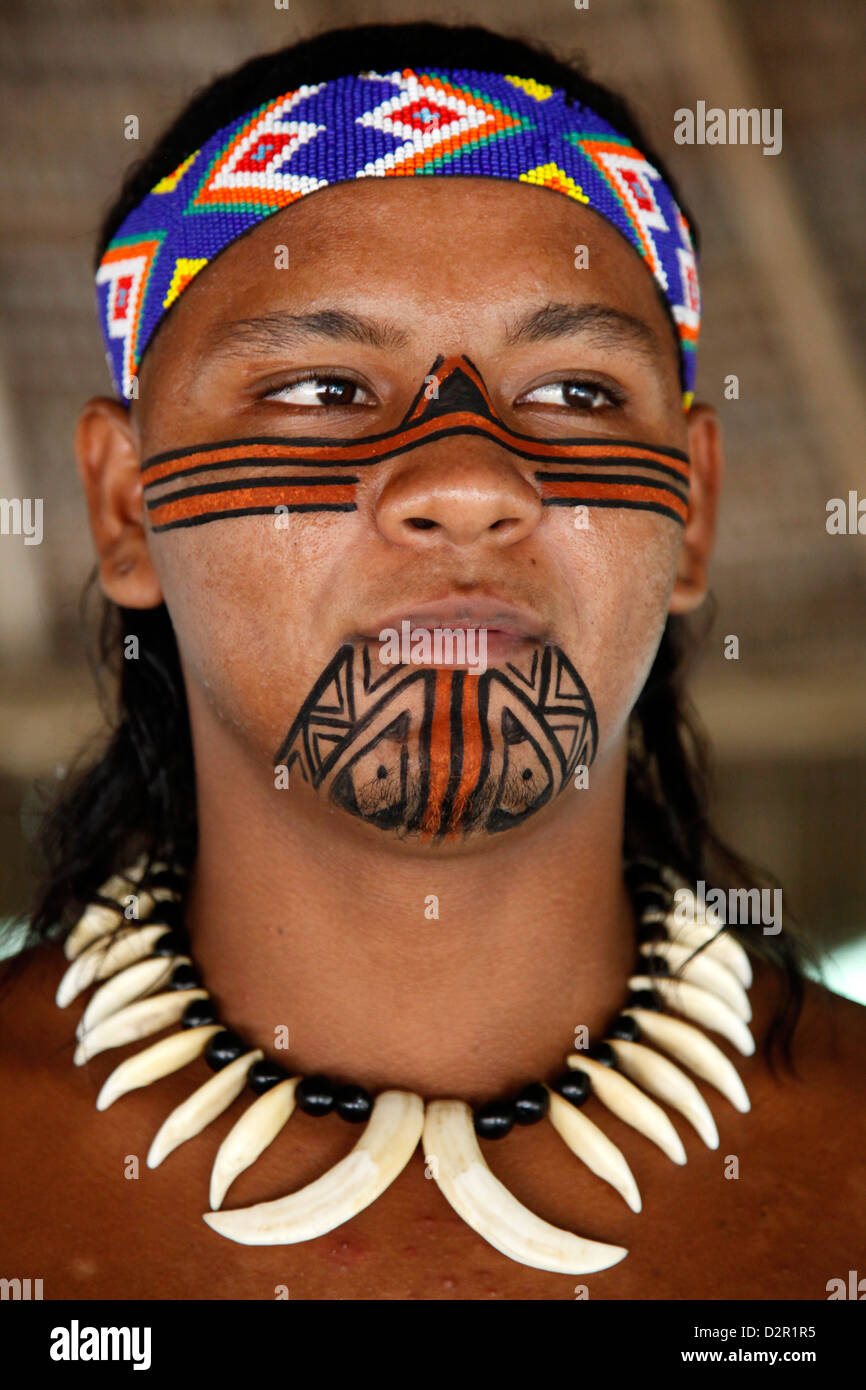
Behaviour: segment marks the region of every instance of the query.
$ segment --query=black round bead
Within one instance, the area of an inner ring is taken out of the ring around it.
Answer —
[[[229,1030],[224,1030],[214,1035],[209,1041],[204,1054],[207,1064],[215,1071],[219,1071],[242,1055],[247,1050],[246,1045],[238,1035]]]
[[[587,1056],[592,1059],[604,1065],[612,1068],[616,1066],[616,1057],[614,1052],[608,1043],[602,1041],[591,1046],[587,1051]]]
[[[512,1127],[516,1119],[514,1105],[506,1101],[492,1101],[479,1106],[474,1113],[474,1128],[479,1137],[487,1139],[496,1139],[506,1136]]]
[[[171,929],[158,939],[152,950],[152,955],[158,957],[166,957],[188,953],[190,943],[188,933],[181,927]]]
[[[334,1099],[334,1107],[340,1117],[350,1123],[359,1123],[367,1120],[372,1109],[372,1098],[368,1092],[358,1085],[351,1084],[340,1087],[336,1092]]]
[[[198,987],[201,983],[200,975],[191,964],[180,964],[175,969],[164,989],[171,991]]]
[[[657,1011],[661,1011],[661,1004],[653,990],[647,989],[638,989],[630,992],[628,1002],[630,1007],[640,1008],[648,1010]]]
[[[181,1017],[180,1024],[182,1028],[190,1028],[215,1024],[219,1021],[212,1000],[208,998],[192,1000],[186,1007]]]
[[[629,1015],[621,1015],[615,1019],[608,1032],[608,1036],[615,1039],[637,1042],[640,1038],[640,1028],[635,1019]]]
[[[257,1095],[261,1095],[284,1080],[288,1078],[289,1074],[287,1070],[278,1064],[266,1059],[262,1059],[252,1064],[247,1074],[247,1083],[250,1090]]]
[[[639,963],[639,967],[643,967],[643,972],[650,975],[668,976],[670,972],[668,962],[666,958],[662,956],[652,955],[646,955],[641,957]]]
[[[185,910],[183,902],[179,900],[159,900],[155,905],[152,912],[147,918],[147,925],[165,924],[173,928],[182,927]]]
[[[624,870],[624,874],[627,885],[633,891],[645,885],[656,885],[661,882],[660,865],[654,860],[645,856],[640,856],[626,863]]]
[[[547,1114],[549,1107],[549,1095],[545,1086],[537,1081],[525,1086],[515,1097],[513,1103],[516,1123],[520,1125],[530,1125],[539,1121]]]
[[[666,932],[661,922],[644,922],[639,925],[636,932],[637,943],[641,945],[651,942],[662,941],[666,939]]]
[[[671,903],[671,897],[669,892],[660,886],[645,885],[635,890],[633,897],[633,904],[639,915],[648,909],[656,909],[667,912]]]
[[[145,880],[144,886],[148,891],[155,888],[168,889],[179,894],[183,893],[186,888],[186,881],[184,876],[170,870],[160,870]]]
[[[591,1085],[588,1075],[578,1069],[568,1069],[557,1077],[552,1084],[552,1088],[565,1099],[577,1107],[581,1106],[587,1099],[591,1092]]]
[[[295,1088],[295,1100],[298,1107],[307,1114],[315,1116],[325,1115],[334,1108],[334,1086],[328,1077],[319,1074],[303,1077]]]

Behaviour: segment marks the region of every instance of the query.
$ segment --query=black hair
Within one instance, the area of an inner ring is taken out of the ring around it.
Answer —
[[[127,610],[103,599],[95,672],[107,685],[111,737],[101,754],[68,778],[43,823],[39,842],[45,867],[30,923],[29,945],[55,938],[67,928],[106,878],[133,862],[140,853],[190,866],[196,854],[197,828],[193,758],[186,698],[175,635],[167,609]],[[592,107],[636,145],[660,170],[688,219],[697,245],[698,230],[660,156],[651,148],[624,100],[587,76],[582,60],[561,61],[541,46],[474,27],[422,23],[366,26],[334,30],[255,58],[198,91],[144,158],[130,168],[102,223],[95,249],[95,265],[125,217],[147,193],[220,127],[293,87],[368,70],[387,71],[422,65],[504,72],[564,89],[569,99]],[[686,882],[749,887],[761,881],[755,871],[723,843],[708,820],[708,752],[683,686],[686,654],[696,638],[683,618],[669,617],[648,679],[632,714],[627,778],[624,857],[645,857],[670,867]],[[803,963],[809,951],[787,927],[780,935],[755,937],[735,927],[733,935],[776,967],[781,993],[765,1044],[770,1067],[777,1047],[791,1066],[790,1044],[804,997]],[[123,641],[138,636],[139,660],[122,660]]]

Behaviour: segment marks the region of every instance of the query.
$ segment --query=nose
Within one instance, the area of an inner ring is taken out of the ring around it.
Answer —
[[[501,547],[513,545],[531,534],[541,519],[542,500],[529,481],[493,446],[465,439],[430,444],[390,475],[376,502],[376,519],[379,530],[389,540],[401,546],[428,547],[445,541],[455,546],[468,546],[480,542]]]

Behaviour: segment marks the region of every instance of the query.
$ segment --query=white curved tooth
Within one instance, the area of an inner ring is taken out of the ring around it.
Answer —
[[[755,1050],[754,1040],[748,1027],[723,1000],[692,983],[662,977],[634,976],[629,979],[629,987],[634,990],[653,989],[670,1008],[724,1037],[745,1056],[752,1056]]]
[[[203,1053],[211,1037],[222,1030],[222,1025],[203,1025],[195,1028],[184,1029],[158,1041],[120,1063],[108,1077],[101,1088],[96,1104],[98,1110],[106,1109],[122,1096],[133,1090],[146,1086],[182,1068]]]
[[[668,938],[673,942],[688,946],[702,946],[708,943],[704,954],[710,954],[734,973],[744,988],[748,989],[753,984],[753,972],[749,957],[743,946],[726,930],[720,929],[719,925],[700,921],[681,923],[675,921],[672,914],[667,914],[663,919]]]
[[[94,982],[107,979],[119,971],[150,955],[155,943],[171,928],[165,923],[146,927],[127,926],[118,930],[113,939],[107,936],[95,942],[70,962],[59,984],[55,1000],[58,1007],[65,1008]]]
[[[243,1090],[250,1066],[264,1057],[262,1050],[252,1050],[236,1059],[221,1069],[200,1086],[166,1118],[153,1140],[147,1156],[147,1166],[154,1169],[176,1148],[199,1133],[228,1108]]]
[[[55,1002],[58,1007],[65,1008],[85,989],[89,987],[98,976],[99,971],[112,945],[118,946],[124,941],[138,935],[139,929],[127,926],[119,929],[112,942],[108,936],[104,936],[87,947],[69,963],[59,983],[55,997]]]
[[[129,891],[129,886],[140,882],[144,874],[147,864],[147,856],[143,853],[135,863],[119,873],[111,875],[97,890],[100,896],[112,899],[120,896]]]
[[[89,903],[78,922],[72,927],[62,946],[67,959],[73,960],[93,942],[111,933],[117,926],[134,925],[147,920],[156,902],[150,892],[142,891],[132,895],[131,886],[127,884],[118,904],[113,906],[100,903]],[[125,919],[123,897],[137,896],[137,916],[133,919]]]
[[[76,1036],[79,1040],[98,1023],[114,1014],[131,1002],[155,992],[167,982],[176,967],[181,964],[191,964],[190,957],[183,955],[168,957],[154,957],[140,961],[115,974],[99,987],[90,1000],[76,1029]]]
[[[283,1081],[256,1098],[242,1115],[223,1141],[217,1153],[211,1175],[209,1199],[212,1211],[218,1210],[229,1188],[237,1176],[251,1166],[278,1135],[290,1117],[295,1107],[295,1089],[301,1077],[297,1076]]]
[[[101,981],[108,979],[120,971],[151,955],[153,948],[161,937],[172,929],[165,922],[150,926],[134,927],[130,928],[108,945],[100,964],[98,964],[94,980]]]
[[[73,1056],[74,1065],[80,1066],[104,1050],[123,1046],[142,1037],[148,1036],[178,1021],[187,1005],[193,1000],[207,997],[207,991],[201,988],[166,992],[133,1003],[99,1023],[80,1040]]]
[[[687,1156],[680,1137],[666,1113],[638,1087],[617,1071],[582,1054],[570,1054],[565,1061],[569,1067],[586,1073],[599,1100],[614,1114],[653,1142],[676,1164],[683,1165],[687,1162]]]
[[[692,888],[680,880],[676,883],[670,883],[670,886],[675,888],[677,895],[675,908],[671,910],[671,917],[676,910],[689,921],[710,925],[717,928],[723,925],[723,920],[717,908],[706,903],[701,904]]]
[[[547,1087],[550,1100],[548,1118],[569,1148],[594,1173],[615,1188],[634,1212],[641,1212],[642,1204],[637,1184],[626,1160],[621,1152],[596,1124],[558,1093]]]
[[[680,1019],[652,1010],[629,1007],[622,1012],[635,1018],[643,1035],[655,1046],[663,1049],[702,1079],[715,1087],[741,1114],[750,1111],[749,1097],[734,1065],[702,1031]]]
[[[475,1136],[472,1109],[461,1100],[435,1100],[427,1104],[422,1143],[430,1170],[445,1198],[464,1221],[488,1243],[513,1260],[532,1267],[564,1273],[583,1274],[605,1269],[619,1262],[627,1253],[627,1249],[590,1240],[549,1224],[523,1205],[489,1169]]]
[[[748,998],[740,982],[724,964],[706,956],[706,949],[695,956],[695,947],[670,941],[645,942],[640,948],[640,953],[646,956],[658,955],[668,961],[672,971],[677,972],[680,977],[723,999],[746,1024],[751,1020],[752,1013]]]
[[[63,947],[66,958],[73,961],[88,947],[94,942],[112,932],[116,927],[124,925],[124,916],[121,908],[98,903],[87,904],[84,912],[65,939]]]
[[[692,1080],[679,1068],[666,1058],[643,1044],[628,1040],[608,1039],[621,1069],[639,1085],[680,1112],[693,1126],[708,1148],[717,1149],[719,1145],[718,1132],[712,1113]]]
[[[319,1178],[297,1191],[277,1200],[235,1210],[204,1213],[203,1220],[218,1233],[245,1245],[291,1244],[316,1238],[349,1220],[378,1197],[402,1171],[416,1150],[424,1122],[424,1103],[415,1093],[392,1090],[378,1094],[363,1133],[351,1152]]]

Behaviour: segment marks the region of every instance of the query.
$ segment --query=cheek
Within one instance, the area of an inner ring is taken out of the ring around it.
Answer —
[[[327,628],[338,572],[345,572],[345,556],[352,548],[356,517],[287,514],[274,517],[235,518],[151,538],[151,549],[179,645],[191,703],[204,705],[271,757],[276,735],[295,712],[322,669],[322,635]]]
[[[562,582],[571,595],[572,628],[563,633],[563,644],[592,693],[598,717],[601,749],[621,734],[645,682],[666,621],[682,538],[682,528],[676,523],[641,512],[590,510],[585,530],[576,528],[574,513],[555,518],[556,545],[551,547]]]

